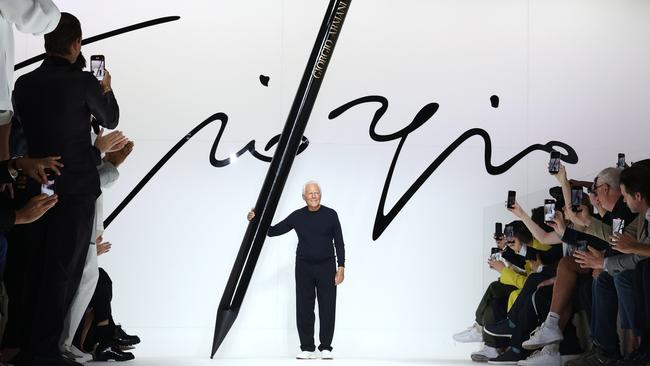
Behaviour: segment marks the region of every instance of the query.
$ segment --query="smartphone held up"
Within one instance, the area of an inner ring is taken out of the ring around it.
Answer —
[[[105,75],[105,59],[104,55],[92,55],[90,59],[90,69],[92,73],[99,81],[103,80],[103,79]]]
[[[561,160],[561,156],[560,152],[555,151],[551,151],[550,158],[548,168],[549,173],[554,175],[558,173],[560,169]]]
[[[516,192],[514,191],[508,191],[507,201],[506,206],[506,208],[510,209],[514,208],[514,205],[516,201]]]
[[[573,212],[581,212],[580,205],[582,204],[584,192],[582,187],[572,187],[571,192],[571,207]]]
[[[555,207],[556,201],[553,199],[546,199],[544,203],[544,221],[548,223],[549,222],[553,221],[555,214]]]
[[[494,238],[497,240],[499,240],[503,238],[504,234],[503,235],[502,223],[498,222],[496,224],[495,222],[495,227]]]

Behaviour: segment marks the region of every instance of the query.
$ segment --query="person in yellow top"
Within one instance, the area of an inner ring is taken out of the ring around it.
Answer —
[[[502,251],[503,255],[493,256],[488,261],[488,265],[493,269],[502,273],[500,280],[494,281],[489,285],[477,307],[475,324],[465,331],[453,335],[455,341],[464,343],[475,342],[484,342],[485,346],[481,350],[471,354],[471,360],[478,362],[486,362],[491,358],[498,357],[500,348],[508,347],[508,340],[503,338],[496,338],[484,332],[483,327],[490,324],[495,324],[505,320],[510,306],[517,297],[512,293],[518,293],[523,286],[526,276],[526,267],[531,273],[541,266],[535,261],[530,261],[524,265],[526,252],[533,246],[542,248],[538,243],[533,245],[533,237],[522,221],[515,221],[505,226],[513,226],[513,234],[509,242],[505,237],[495,238],[497,247]],[[523,270],[517,266],[525,267]],[[505,258],[511,258],[510,262]]]
[[[525,265],[523,269],[518,267],[514,264],[505,261],[499,261],[492,258],[488,260],[489,267],[500,273],[499,281],[504,284],[514,286],[516,289],[511,292],[508,299],[507,310],[510,310],[530,274],[540,272],[544,266],[538,254],[534,260],[525,260]],[[511,241],[506,243],[510,249],[520,256],[525,258],[530,248],[534,248],[539,251],[546,251],[550,249],[550,246],[541,243],[535,239],[531,233],[521,221],[514,221],[510,224],[513,228],[513,237]]]

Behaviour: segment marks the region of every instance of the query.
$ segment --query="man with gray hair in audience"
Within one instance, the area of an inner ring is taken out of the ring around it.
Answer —
[[[278,224],[269,228],[268,235],[272,237],[282,235],[294,229],[299,239],[296,254],[295,276],[296,284],[296,306],[297,326],[302,350],[295,358],[300,359],[316,359],[314,337],[314,324],[315,320],[314,309],[316,297],[318,298],[320,325],[320,344],[318,348],[321,352],[321,359],[332,359],[331,346],[334,331],[336,298],[336,287],[344,281],[345,251],[341,227],[336,211],[321,204],[321,188],[317,182],[309,181],[303,187],[302,198],[306,202],[306,206],[295,211]],[[248,215],[249,222],[256,217],[252,209]]]
[[[602,252],[594,248],[590,242],[587,251],[575,251],[576,262],[583,268],[590,268],[594,270],[595,279],[593,285],[591,327],[594,346],[591,351],[577,359],[567,362],[567,366],[596,365],[614,365],[620,357],[619,342],[617,331],[617,314],[622,329],[632,331],[635,325],[634,274],[634,265],[629,266],[623,255],[610,249]],[[636,238],[640,221],[637,214],[632,212],[626,204],[619,185],[621,168],[605,168],[597,176],[591,190],[598,202],[607,212],[600,220],[593,218],[585,208],[580,213],[566,209],[565,213],[576,225],[576,229],[608,242],[614,232],[624,232]],[[557,314],[549,313],[549,316],[540,329],[532,335],[530,340],[524,343],[525,348],[532,349],[563,340],[556,321],[551,321]],[[561,184],[565,193],[571,189],[569,181],[565,179]],[[567,229],[566,236],[571,229]]]

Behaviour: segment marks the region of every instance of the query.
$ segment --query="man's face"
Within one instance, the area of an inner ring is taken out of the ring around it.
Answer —
[[[616,203],[620,197],[620,194],[614,190],[606,183],[600,183],[598,177],[594,183],[592,190],[593,193],[598,197],[598,201],[602,207],[609,211],[612,211]]]
[[[318,185],[314,184],[308,184],[305,189],[303,194],[303,198],[310,209],[317,209],[320,207],[321,193]]]
[[[642,209],[642,199],[640,193],[630,194],[628,193],[624,184],[619,185],[625,202],[630,210],[634,213],[639,213]]]

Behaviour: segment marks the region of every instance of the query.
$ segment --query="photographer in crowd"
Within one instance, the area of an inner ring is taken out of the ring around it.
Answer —
[[[74,65],[81,51],[81,26],[79,20],[70,14],[64,12],[55,30],[45,36],[46,59],[39,68],[18,78],[14,89],[15,111],[23,125],[29,155],[33,157],[59,155],[66,168],[62,175],[52,180],[60,201],[37,224],[15,238],[36,248],[26,263],[36,269],[22,285],[30,295],[22,297],[22,314],[10,316],[9,321],[17,321],[17,328],[28,334],[18,338],[17,346],[23,350],[23,358],[37,363],[57,365],[69,364],[60,356],[59,341],[63,326],[63,318],[79,285],[92,233],[95,200],[100,193],[96,151],[93,146],[89,134],[91,115],[102,125],[108,128],[116,127],[119,117],[119,109],[111,88],[111,79],[108,73],[100,84],[91,74],[80,71]],[[39,192],[40,186],[28,183],[20,193],[20,199],[28,198]]]
[[[525,263],[535,266],[535,260],[545,256],[543,271],[520,278],[521,284],[509,290],[520,289],[515,302],[507,305],[507,315],[500,321],[487,323],[477,315],[477,324],[464,332],[454,335],[454,339],[461,342],[486,341],[485,347],[472,355],[472,359],[492,364],[547,365],[562,365],[564,357],[567,366],[594,365],[646,365],[650,359],[650,324],[646,315],[650,301],[648,280],[650,248],[648,240],[648,225],[650,214],[647,198],[650,194],[650,171],[645,160],[623,170],[621,162],[617,168],[605,168],[597,175],[589,189],[589,203],[582,198],[582,187],[586,182],[571,181],[567,178],[566,169],[557,159],[552,172],[561,186],[550,191],[555,200],[555,213],[541,222],[530,217],[513,201],[510,210],[532,233],[536,242],[552,245],[553,249],[533,255],[524,253]],[[590,325],[593,342],[592,348],[579,357],[569,356],[581,352],[571,320],[577,310],[583,310],[592,315]],[[489,264],[501,273],[500,281],[508,282],[507,265],[497,264],[491,260]],[[627,341],[621,349],[617,331],[622,331]],[[512,263],[522,261],[511,256],[510,268],[516,268]],[[501,258],[508,257],[507,249],[500,253]],[[538,328],[528,336],[528,332],[539,323]],[[494,282],[487,288],[493,293]]]

